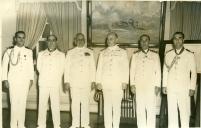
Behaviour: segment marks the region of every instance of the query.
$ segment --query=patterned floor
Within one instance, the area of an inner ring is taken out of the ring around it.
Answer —
[[[26,115],[26,121],[25,123],[27,128],[36,128],[37,122],[37,111],[33,110],[27,110]],[[103,118],[102,117],[98,117],[96,113],[90,113],[90,124],[92,128],[104,128],[103,122]],[[69,112],[61,112],[61,128],[66,128],[70,127],[71,123],[71,116]],[[126,119],[121,119],[121,121],[120,128],[136,128],[136,120],[132,119],[124,120]],[[10,117],[8,116],[10,115],[8,109],[3,109],[3,128],[9,128]],[[48,112],[47,117],[47,128],[53,128],[52,120],[51,117],[51,113]]]

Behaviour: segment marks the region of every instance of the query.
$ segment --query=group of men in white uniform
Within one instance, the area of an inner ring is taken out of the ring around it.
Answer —
[[[155,108],[156,104],[155,98],[160,92],[161,88],[161,66],[158,53],[149,49],[149,45],[150,39],[149,35],[144,34],[140,36],[139,41],[140,49],[133,53],[130,66],[126,50],[122,49],[117,44],[118,40],[118,36],[114,31],[107,34],[107,43],[108,47],[102,50],[100,53],[98,61],[97,68],[94,59],[93,51],[86,47],[84,35],[81,33],[76,34],[75,39],[76,47],[68,51],[66,57],[64,53],[60,52],[57,48],[57,38],[54,34],[47,37],[48,48],[38,54],[37,63],[37,69],[39,73],[39,100],[38,123],[38,128],[46,128],[46,113],[48,106],[48,100],[50,97],[54,128],[60,128],[60,110],[59,89],[63,83],[62,78],[64,73],[64,80],[63,91],[70,93],[72,101],[71,103],[72,119],[72,123],[71,128],[76,128],[81,126],[85,128],[90,128],[89,121],[89,97],[91,89],[95,88],[103,91],[104,101],[104,124],[105,128],[119,128],[121,108],[121,102],[123,95],[123,91],[128,87],[130,75],[130,84],[131,92],[136,94],[137,124],[139,128],[155,128],[156,117]],[[181,32],[176,32],[173,36],[173,43],[174,49],[166,52],[165,56],[165,60],[163,68],[163,84],[162,92],[168,95],[168,104],[169,128],[178,128],[178,113],[177,109],[179,109],[181,117],[181,127],[189,127],[189,115],[190,109],[189,96],[194,95],[196,83],[196,67],[194,54],[183,46],[184,40],[184,34]],[[34,73],[32,51],[24,47],[25,34],[22,30],[15,33],[14,41],[15,43],[14,47],[7,49],[4,55],[2,64],[3,68],[2,78],[4,86],[8,87],[10,92],[11,112],[11,117],[10,128],[24,128],[26,101],[29,89],[33,83],[34,77]]]

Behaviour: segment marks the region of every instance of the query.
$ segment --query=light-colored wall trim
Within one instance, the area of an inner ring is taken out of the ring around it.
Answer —
[[[170,31],[170,1],[167,1],[166,12],[165,21],[165,25],[164,36],[164,40],[169,40],[170,39],[169,35]]]

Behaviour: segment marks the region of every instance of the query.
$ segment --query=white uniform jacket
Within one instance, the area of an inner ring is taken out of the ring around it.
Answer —
[[[121,84],[124,83],[128,83],[129,79],[129,64],[126,50],[119,48],[119,46],[115,45],[117,46],[109,47],[107,48],[102,51],[101,52],[99,56],[97,71],[96,77],[96,81],[97,83],[101,83],[103,86],[103,89],[115,89],[122,90]],[[109,86],[104,86],[105,85],[111,85]]]
[[[41,52],[40,52],[38,56],[37,63],[37,67],[39,74],[39,86],[52,87],[58,86],[62,81],[62,77],[64,73],[64,72],[65,54],[57,50],[56,50],[52,52],[47,51],[49,50],[45,50]]]
[[[167,87],[167,91],[168,93],[170,92],[183,93],[188,95],[189,88],[190,89],[195,90],[196,84],[196,76],[197,78],[196,69],[196,65],[195,58],[193,53],[186,49],[184,49],[184,51],[179,55],[178,56],[175,52],[175,50],[171,50],[166,53],[164,62],[163,71],[163,87]]]
[[[20,47],[14,46],[14,48],[11,48],[7,49],[3,57],[2,66],[2,80],[7,80],[11,82],[18,83],[26,83],[30,81],[30,80],[34,80],[34,68],[33,63],[32,50],[29,49],[24,47]]]
[[[145,89],[149,89],[155,87],[155,86],[160,87],[161,81],[161,69],[159,55],[155,51],[149,50],[147,54],[146,54],[140,50],[136,52],[135,52],[132,57],[131,63],[130,76],[130,81],[131,85],[135,85],[138,88]]]
[[[95,64],[93,51],[85,47],[82,48],[76,47],[71,50],[69,50],[66,57],[65,68],[65,75],[64,79],[65,83],[70,83],[72,88],[76,87],[81,88],[91,87],[90,86],[91,82],[94,82],[95,80],[95,68],[96,70]]]

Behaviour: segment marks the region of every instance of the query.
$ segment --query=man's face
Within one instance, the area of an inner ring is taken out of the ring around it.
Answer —
[[[77,36],[75,41],[76,41],[77,48],[78,47],[84,47],[85,43],[85,41],[84,36],[80,34],[80,35]]]
[[[48,48],[50,51],[55,50],[57,46],[56,42],[56,38],[53,36],[49,36],[47,40],[48,44]]]
[[[109,47],[116,45],[117,41],[118,41],[117,37],[113,34],[109,34],[107,38],[107,43]]]
[[[21,47],[24,46],[25,40],[25,35],[22,33],[18,33],[15,38],[15,42],[17,46]]]
[[[140,40],[140,45],[143,51],[144,50],[145,50],[149,48],[149,43],[150,41],[148,37],[146,36],[142,36]]]
[[[175,49],[179,49],[183,47],[183,44],[184,40],[182,35],[180,34],[175,34],[173,38],[173,44]]]

